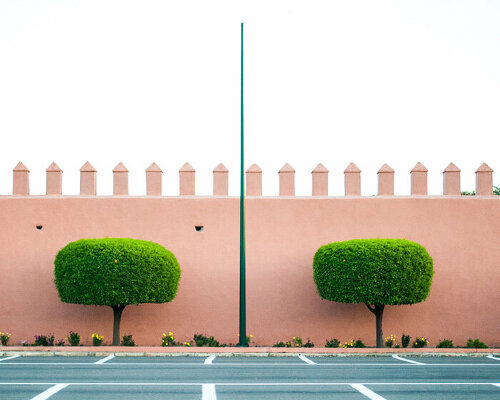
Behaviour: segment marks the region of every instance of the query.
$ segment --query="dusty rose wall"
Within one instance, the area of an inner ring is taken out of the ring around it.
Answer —
[[[297,335],[323,345],[326,338],[352,339],[357,337],[374,346],[374,318],[364,305],[342,304],[320,300],[312,278],[312,257],[318,247],[329,242],[357,238],[405,238],[419,242],[427,248],[435,263],[435,274],[430,296],[426,302],[411,306],[389,306],[384,317],[384,333],[419,335],[429,336],[432,345],[446,337],[461,345],[469,337],[477,337],[489,344],[499,346],[500,296],[500,196],[450,196],[420,197],[374,197],[248,198],[246,202],[247,222],[247,286],[248,332],[254,334],[256,344],[268,345]],[[239,226],[237,198],[189,197],[36,197],[1,196],[0,203],[0,331],[13,333],[12,342],[32,341],[35,334],[55,333],[56,338],[65,337],[70,329],[79,332],[88,344],[92,332],[103,334],[107,343],[112,337],[112,311],[106,307],[72,305],[60,303],[53,281],[53,260],[58,250],[72,240],[96,237],[130,237],[156,241],[174,252],[180,262],[182,273],[178,296],[169,304],[129,306],[123,313],[122,334],[131,333],[139,345],[160,344],[162,332],[173,331],[179,340],[189,340],[195,332],[210,334],[226,343],[237,342],[238,320]],[[203,232],[195,232],[194,225],[204,225]],[[41,231],[35,225],[44,225]]]

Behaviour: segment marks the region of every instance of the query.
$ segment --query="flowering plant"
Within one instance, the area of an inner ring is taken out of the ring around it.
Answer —
[[[96,333],[95,332],[92,336],[93,346],[100,346],[102,344],[103,336],[101,336]]]
[[[345,342],[343,346],[343,348],[364,348],[366,347],[364,343],[363,343],[361,339],[359,339],[355,341],[351,339],[349,342]]]
[[[392,334],[391,334],[387,337],[386,337],[384,342],[386,347],[391,348],[394,344],[395,346],[396,337]]]
[[[50,334],[46,336],[44,335],[35,335],[35,340],[33,346],[54,346],[54,342],[55,338],[54,335]]]
[[[4,333],[0,332],[0,339],[1,343],[3,346],[7,346],[10,339],[11,335],[10,333]]]
[[[416,348],[422,348],[426,346],[430,343],[429,342],[427,338],[423,337],[417,337],[414,343],[413,342],[413,347]]]
[[[161,345],[164,347],[169,346],[176,346],[177,344],[175,341],[175,339],[172,332],[169,332],[168,335],[164,333],[163,332],[162,343]]]

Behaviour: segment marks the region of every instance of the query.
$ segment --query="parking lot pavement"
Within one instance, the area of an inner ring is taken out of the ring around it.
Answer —
[[[7,399],[121,399],[200,399],[205,400],[228,399],[372,399],[378,400],[431,399],[483,399],[500,398],[500,360],[483,356],[479,357],[315,357],[299,355],[295,357],[240,357],[236,356],[186,357],[34,357],[0,358],[0,399]]]

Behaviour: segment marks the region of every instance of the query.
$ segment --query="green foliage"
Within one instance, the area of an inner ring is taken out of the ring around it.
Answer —
[[[475,191],[463,191],[462,190],[461,195],[468,196],[474,196],[476,195]]]
[[[4,332],[6,333],[0,332],[0,344],[4,346],[7,346],[11,336],[11,334],[6,332]]]
[[[93,346],[99,346],[101,345],[103,340],[103,336],[100,335],[96,333],[95,333],[91,335],[92,339]]]
[[[411,337],[409,335],[405,335],[403,332],[401,339],[402,345],[403,348],[407,348],[410,342]]]
[[[423,246],[417,243],[402,239],[359,239],[341,242],[336,242],[320,247],[314,257],[313,265],[314,277],[320,297],[328,300],[345,303],[359,303],[387,305],[413,304],[425,300],[429,294],[433,273],[433,261]]]
[[[470,338],[469,338],[466,344],[466,347],[469,348],[488,348],[488,346],[477,338],[473,340]]]
[[[362,341],[361,339],[355,340],[357,341],[352,340],[349,342],[345,342],[343,346],[343,348],[365,348],[366,346]]]
[[[280,341],[274,344],[273,345],[272,347],[292,347],[290,346],[286,346],[284,342],[282,341]]]
[[[121,345],[124,346],[135,346],[135,342],[132,337],[134,335],[124,335],[122,338]]]
[[[225,345],[224,344],[220,344],[213,336],[208,337],[202,334],[194,334],[194,335],[193,339],[197,347],[225,347]]]
[[[325,346],[327,348],[337,348],[339,347],[341,343],[338,339],[334,338],[335,339],[327,340]]]
[[[35,336],[35,340],[33,344],[33,346],[54,346],[54,344],[55,336],[50,334],[46,336],[44,335],[37,335]]]
[[[500,195],[500,186],[494,186],[493,189],[493,194],[496,195]]]
[[[396,342],[396,337],[392,334],[389,335],[389,336],[384,339],[384,343],[385,347],[392,348],[393,345],[396,345],[395,340]]]
[[[103,239],[84,239],[72,242],[59,251],[55,259],[55,283],[60,297],[63,302],[89,305],[104,305],[108,306],[147,303],[162,303],[171,301],[176,296],[180,275],[180,267],[174,255],[163,247],[155,243],[141,240],[118,238],[107,238]]]
[[[421,348],[426,347],[429,342],[427,338],[423,337],[417,337],[414,343],[413,342],[413,347],[416,348]]]
[[[70,330],[68,337],[68,341],[71,346],[78,346],[80,342],[80,336],[78,333],[71,331]]]
[[[443,339],[436,347],[437,348],[454,348],[452,340],[447,339]]]
[[[314,347],[314,343],[310,341],[310,339],[308,338],[306,343],[302,346],[305,348],[312,348]]]

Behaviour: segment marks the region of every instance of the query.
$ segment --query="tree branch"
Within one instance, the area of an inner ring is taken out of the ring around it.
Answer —
[[[374,314],[376,313],[375,307],[373,307],[369,304],[365,303],[366,306],[369,310],[371,312]]]

